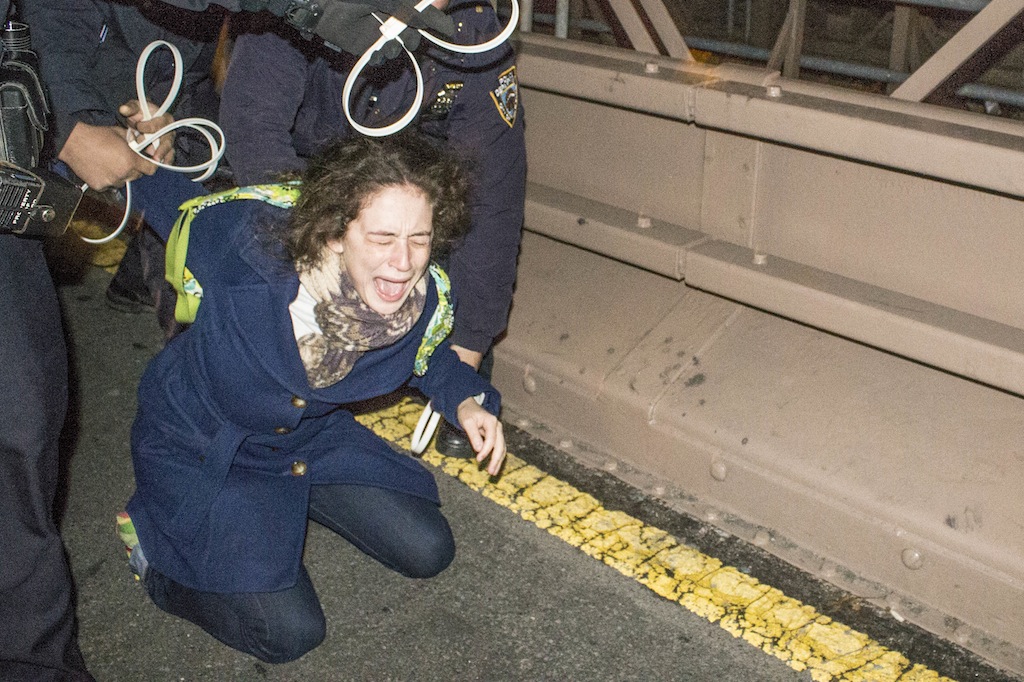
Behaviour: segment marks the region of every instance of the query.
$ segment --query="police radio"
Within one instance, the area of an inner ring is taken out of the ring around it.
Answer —
[[[25,23],[7,22],[0,37],[2,52],[0,59],[0,232],[29,236],[59,235],[65,231],[84,191],[68,180],[39,166],[47,124],[48,107],[39,74],[37,57],[31,49],[29,29]]]
[[[65,232],[82,196],[82,191],[63,177],[42,168],[28,170],[0,160],[0,233],[11,233],[27,236],[43,236],[58,235]]]

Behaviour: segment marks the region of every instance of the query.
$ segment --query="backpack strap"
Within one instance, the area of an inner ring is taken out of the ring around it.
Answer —
[[[187,255],[191,224],[196,215],[205,208],[240,199],[257,200],[282,208],[292,208],[301,192],[298,181],[282,184],[270,184],[236,188],[213,194],[196,197],[179,206],[180,214],[171,231],[166,244],[165,267],[165,278],[177,292],[175,317],[178,322],[188,324],[194,322],[203,293],[201,285],[185,265]]]
[[[454,312],[451,300],[451,285],[447,274],[435,263],[430,263],[429,272],[435,283],[438,296],[438,303],[425,332],[418,350],[414,366],[414,374],[421,377],[426,373],[431,355],[452,330],[454,319]]]

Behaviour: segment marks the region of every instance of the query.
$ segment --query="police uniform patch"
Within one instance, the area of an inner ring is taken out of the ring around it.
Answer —
[[[492,90],[490,94],[500,115],[510,128],[514,126],[518,108],[518,84],[515,64],[498,77],[498,87]]]
[[[446,82],[442,89],[438,91],[434,100],[423,115],[423,120],[433,120],[446,118],[450,113],[455,103],[458,94],[465,85],[462,81]]]

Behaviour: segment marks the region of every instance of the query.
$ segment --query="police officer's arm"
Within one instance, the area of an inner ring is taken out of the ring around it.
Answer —
[[[54,113],[54,129],[52,135],[56,150],[62,148],[75,124],[83,120],[96,125],[113,125],[118,122],[112,114],[104,115],[105,103],[91,79],[88,66],[92,61],[104,23],[100,7],[92,0],[24,0],[19,3],[21,16],[30,27],[33,49],[39,56],[42,75],[47,85]]]
[[[517,99],[517,84],[514,62],[505,52],[507,58],[494,60],[485,68],[467,69],[465,84],[449,117],[447,135],[450,142],[471,160],[473,170],[470,201],[471,229],[449,261],[449,270],[459,307],[451,342],[464,360],[468,357],[462,350],[471,351],[473,360],[481,356],[505,329],[511,304],[524,211],[526,164],[523,113]],[[481,67],[487,55],[468,57],[472,66]]]
[[[267,181],[284,171],[302,170],[305,164],[298,156],[292,137],[292,129],[305,92],[309,62],[304,54],[285,37],[272,31],[241,33],[236,39],[221,96],[219,119],[226,138],[226,158],[233,171],[236,183],[243,186]]]
[[[61,159],[84,181],[97,190],[122,185],[127,181],[154,172],[156,167],[131,151],[125,139],[126,129],[118,125],[115,113],[109,110],[101,93],[97,90],[89,67],[101,38],[104,22],[102,11],[94,0],[24,0],[20,5],[21,16],[30,27],[33,47],[39,56],[41,74],[49,90],[54,116],[52,136],[54,147]],[[143,125],[155,126],[173,120],[169,116]]]

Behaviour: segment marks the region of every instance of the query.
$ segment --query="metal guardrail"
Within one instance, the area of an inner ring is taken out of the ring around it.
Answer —
[[[799,59],[800,66],[820,73],[882,83],[889,85],[899,85],[910,77],[910,73],[812,55],[801,55]],[[744,43],[690,35],[683,37],[689,47],[703,51],[755,61],[768,62],[772,54],[769,50]],[[1024,92],[975,82],[964,85],[957,90],[958,96],[986,103],[996,103],[1024,109]],[[530,16],[521,22],[524,31],[530,32],[534,24],[555,26],[555,37],[567,38],[570,19],[567,0],[556,0],[557,14],[533,13],[531,1],[529,8]],[[977,13],[989,5],[989,0],[900,0],[893,4]],[[610,27],[602,21],[591,19],[574,19],[571,25],[583,31],[600,34],[612,33]]]
[[[808,55],[802,55],[799,62],[802,67],[815,71],[829,74],[890,84],[898,84],[904,82],[911,74],[887,69]],[[770,54],[769,50],[739,43],[687,36],[686,41],[691,48],[758,61],[767,61]],[[1024,109],[1024,92],[977,83],[971,83],[961,87],[956,94],[973,100],[996,102]]]

